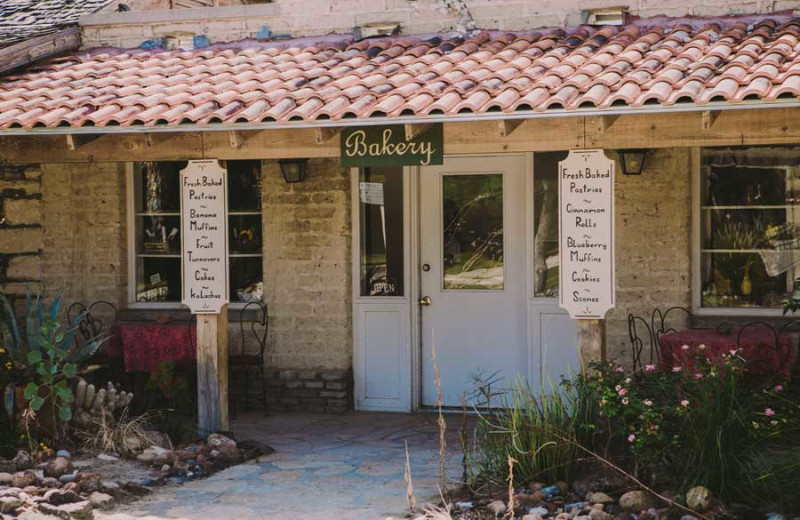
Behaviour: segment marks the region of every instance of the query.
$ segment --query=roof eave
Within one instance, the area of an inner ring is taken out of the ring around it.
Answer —
[[[634,107],[587,108],[572,110],[556,109],[543,112],[523,111],[508,113],[496,112],[477,114],[471,113],[448,115],[381,117],[363,119],[326,120],[246,123],[185,124],[173,125],[101,126],[63,127],[10,128],[0,129],[0,136],[34,136],[87,134],[92,135],[157,133],[279,130],[326,128],[343,128],[385,125],[447,123],[515,120],[638,115],[695,112],[800,108],[800,99],[793,98],[789,100],[763,101],[745,101],[737,103],[714,102],[703,105],[683,104],[669,106],[653,105]]]

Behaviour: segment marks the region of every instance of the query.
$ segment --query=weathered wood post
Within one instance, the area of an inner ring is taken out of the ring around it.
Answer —
[[[604,360],[606,356],[605,341],[605,314],[615,306],[615,247],[614,191],[615,163],[606,157],[602,150],[573,150],[565,160],[559,163],[559,174],[560,306],[568,311],[572,318],[578,320],[578,348],[582,369],[592,362]]]
[[[198,430],[201,436],[228,429],[228,329],[227,307],[229,300],[227,214],[227,171],[215,160],[189,161],[188,167],[181,171],[181,204],[183,301],[197,317]]]

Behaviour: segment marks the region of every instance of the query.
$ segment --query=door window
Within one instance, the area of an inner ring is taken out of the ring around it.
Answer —
[[[503,192],[503,174],[481,174],[477,175],[445,175],[442,182],[443,206],[443,288],[453,290],[500,290],[504,289]]]
[[[362,169],[359,176],[360,254],[360,296],[404,296],[404,257],[403,172],[402,167],[375,167]]]
[[[545,153],[536,153],[534,157],[534,242],[533,255],[534,277],[534,296],[538,298],[559,298],[559,248],[558,237],[559,233],[558,176],[559,169],[558,163],[566,158],[568,152],[549,152]]]

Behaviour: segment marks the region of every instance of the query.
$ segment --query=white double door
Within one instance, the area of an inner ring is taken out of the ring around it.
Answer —
[[[465,400],[473,402],[479,385],[494,381],[493,391],[506,388],[519,377],[528,379],[530,370],[528,357],[526,239],[526,157],[518,155],[500,155],[487,157],[448,158],[443,166],[423,167],[420,173],[420,283],[421,401],[423,406],[436,406],[438,391],[435,377],[434,350],[444,406],[457,407]]]

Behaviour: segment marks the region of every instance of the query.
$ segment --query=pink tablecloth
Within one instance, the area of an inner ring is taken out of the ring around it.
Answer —
[[[109,343],[107,351],[110,356],[121,356],[124,360],[126,371],[139,371],[153,373],[158,367],[160,363],[170,361],[177,365],[190,366],[196,362],[196,328],[192,327],[190,341],[189,330],[186,322],[163,324],[152,322],[121,322],[114,325],[112,329],[112,338]]]
[[[734,329],[730,334],[722,335],[714,329],[695,329],[669,333],[660,337],[659,342],[663,368],[670,369],[674,366],[683,364],[690,353],[701,344],[706,346],[705,353],[712,359],[728,354],[731,350],[741,349],[738,354],[750,363],[751,372],[772,376],[788,378],[792,367],[797,357],[797,334],[783,333],[776,344],[774,333],[768,328],[755,326],[746,329],[739,338],[739,329]],[[693,348],[687,351],[682,348],[685,344]]]

